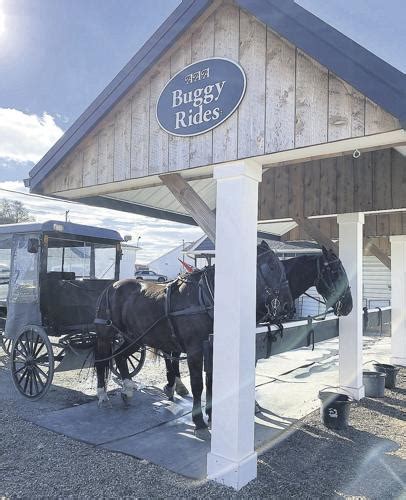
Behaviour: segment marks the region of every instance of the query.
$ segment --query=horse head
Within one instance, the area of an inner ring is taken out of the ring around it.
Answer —
[[[284,268],[278,257],[270,248],[266,242],[262,241],[257,248],[257,322],[266,321],[274,324],[278,324],[292,316],[294,311],[294,304],[285,272]]]
[[[340,259],[336,256],[332,250],[328,250],[322,246],[322,253],[317,262],[317,271],[318,273],[315,285],[317,290],[323,297],[326,303],[326,307],[332,307],[336,316],[347,316],[351,311],[353,307],[352,297],[347,275]]]

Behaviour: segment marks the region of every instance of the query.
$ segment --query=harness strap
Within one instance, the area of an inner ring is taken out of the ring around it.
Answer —
[[[308,316],[308,324],[307,343],[307,347],[309,347],[312,342],[312,351],[314,351],[315,343],[315,333],[312,324],[313,318],[310,316]]]
[[[282,323],[277,324],[278,328],[280,328],[276,331],[274,333],[271,329],[271,325],[272,324],[268,323],[266,324],[267,328],[267,357],[268,359],[271,355],[272,349],[272,343],[276,342],[278,338],[277,335],[279,333],[282,340],[283,336],[284,327]]]

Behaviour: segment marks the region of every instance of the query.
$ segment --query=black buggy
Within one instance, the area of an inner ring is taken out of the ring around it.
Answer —
[[[94,320],[97,300],[104,289],[119,278],[122,238],[117,231],[76,224],[70,222],[49,221],[42,223],[29,223],[9,225],[0,225],[0,329],[3,348],[10,357],[10,365],[13,383],[22,395],[34,401],[45,395],[52,382],[54,371],[64,371],[81,368],[84,362],[91,354],[95,340]],[[145,360],[145,350],[141,348],[126,360],[132,377],[139,372]],[[120,347],[120,339],[116,339],[116,348]]]

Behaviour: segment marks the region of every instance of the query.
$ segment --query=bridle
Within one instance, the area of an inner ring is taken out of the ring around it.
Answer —
[[[317,272],[317,276],[315,283],[316,288],[325,291],[324,297],[325,298],[326,311],[329,305],[329,301],[325,297],[328,296],[337,296],[339,291],[336,285],[336,281],[331,278],[333,271],[331,267],[332,264],[337,264],[339,269],[343,271],[342,274],[345,274],[342,264],[339,258],[333,254],[335,258],[329,259],[323,254],[316,260]],[[350,289],[348,285],[346,287],[335,302],[335,314],[339,317],[343,304],[344,297]],[[325,277],[328,272],[329,278]],[[323,263],[321,266],[321,261],[323,258]],[[337,274],[340,271],[336,270]]]
[[[264,304],[266,312],[260,319],[258,323],[268,322],[273,323],[280,323],[289,316],[289,311],[281,311],[281,291],[283,286],[290,291],[287,278],[281,279],[278,287],[274,287],[267,279],[267,274],[272,275],[272,271],[270,262],[266,261],[260,264],[259,259],[263,258],[266,254],[273,254],[273,251],[270,249],[263,252],[257,256],[257,278],[261,283],[260,287],[264,291],[265,297]]]

